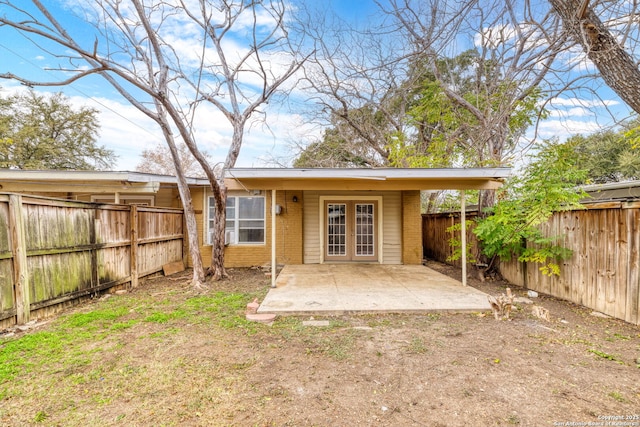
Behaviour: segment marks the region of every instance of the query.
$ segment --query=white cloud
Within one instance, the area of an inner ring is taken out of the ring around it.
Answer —
[[[574,118],[579,117],[591,117],[592,115],[591,111],[584,107],[575,107],[565,110],[549,110],[549,117],[553,118],[574,117]]]
[[[593,108],[606,108],[615,106],[620,105],[619,101],[611,99],[603,99],[605,100],[597,99],[587,99],[572,97],[574,98],[555,98],[551,100],[549,104],[550,108],[567,107],[577,107],[582,108],[589,109],[590,115],[594,115]]]
[[[97,109],[99,113],[98,117],[100,125],[98,144],[114,151],[118,157],[115,168],[117,170],[133,170],[140,161],[140,153],[146,148],[151,148],[159,142],[164,141],[158,125],[132,105],[101,97],[89,98],[74,95],[70,100],[76,108],[83,106]]]
[[[145,148],[150,148],[158,144],[166,144],[163,136],[157,124],[134,107],[128,104],[104,98],[89,99],[75,95],[71,100],[76,107],[83,105],[98,109],[101,128],[98,143],[112,149],[119,157],[114,170],[134,170],[141,159],[140,155]],[[289,141],[293,139],[300,140],[319,131],[306,128],[298,114],[267,112],[266,123],[255,120],[246,130],[237,166],[264,166],[264,159],[270,155],[276,157],[285,156]],[[193,132],[199,148],[210,153],[215,162],[224,162],[231,142],[232,128],[225,116],[211,105],[202,104],[198,109],[194,118]]]
[[[601,126],[595,121],[584,121],[573,119],[551,119],[541,123],[538,129],[538,136],[544,139],[556,138],[561,141],[563,141],[572,136],[578,134],[582,134],[584,135],[593,133],[601,129]]]
[[[490,27],[484,28],[482,32],[478,32],[474,37],[474,45],[479,48],[487,47],[485,48],[495,49],[514,40],[517,34],[512,24],[503,24]]]
[[[539,138],[545,139],[556,138],[561,141],[577,134],[587,135],[601,130],[613,124],[612,110],[621,105],[619,101],[612,99],[605,99],[593,98],[592,94],[590,99],[577,97],[568,97],[554,98],[546,107],[549,114],[548,118],[540,123],[537,130]]]

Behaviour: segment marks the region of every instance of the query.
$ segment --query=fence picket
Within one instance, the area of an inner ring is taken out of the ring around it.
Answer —
[[[564,235],[560,242],[573,251],[572,259],[564,262],[559,276],[548,277],[541,274],[536,265],[521,263],[515,260],[500,262],[500,271],[505,279],[514,284],[562,298],[635,324],[640,324],[640,202],[627,203],[610,202],[590,204],[587,209],[556,213],[541,229],[548,236],[559,234]],[[445,255],[448,249],[449,239],[445,231],[451,224],[452,214],[425,214],[423,218],[423,238],[424,256],[460,267],[459,262],[448,262]],[[470,236],[475,244],[475,236]]]
[[[115,286],[137,286],[139,278],[162,270],[164,264],[183,260],[184,241],[182,210],[176,209],[88,203],[14,194],[0,194],[0,273],[7,272],[10,278],[0,277],[0,329],[27,322],[33,317],[43,317],[73,302]],[[141,228],[149,230],[148,236],[139,236],[140,221],[150,221]]]

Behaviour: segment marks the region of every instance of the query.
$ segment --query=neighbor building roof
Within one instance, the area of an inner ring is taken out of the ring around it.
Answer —
[[[26,170],[0,169],[0,191],[9,192],[35,191],[40,192],[85,191],[96,193],[130,192],[151,193],[156,193],[162,184],[176,185],[177,181],[175,176],[125,171],[87,171],[65,170]],[[200,178],[187,178],[188,184],[193,186],[208,185],[208,180]]]
[[[615,182],[609,183],[585,185],[580,188],[589,194],[589,198],[581,201],[583,203],[611,201],[625,201],[640,200],[640,180],[635,180],[633,181]]]

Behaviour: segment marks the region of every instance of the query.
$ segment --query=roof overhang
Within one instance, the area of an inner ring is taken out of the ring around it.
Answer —
[[[162,185],[177,185],[176,177],[172,176],[124,171],[75,171],[53,170],[22,170],[0,169],[0,192],[36,192],[40,193],[83,192],[96,194],[105,193],[157,193]],[[189,186],[208,185],[207,179],[188,178]]]
[[[273,168],[234,168],[226,171],[225,182],[228,189],[234,190],[395,190],[475,190],[499,188],[510,174],[510,168],[449,168],[443,169],[406,168],[349,169],[339,168],[296,169]]]
[[[640,180],[634,180],[632,181],[616,182],[600,184],[594,184],[581,186],[580,189],[584,190],[590,197],[581,201],[581,203],[589,203],[607,201],[626,201],[639,200],[640,198]]]

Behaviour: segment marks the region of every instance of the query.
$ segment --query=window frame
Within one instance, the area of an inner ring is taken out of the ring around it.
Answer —
[[[258,245],[262,246],[266,244],[267,203],[265,195],[261,194],[256,195],[252,194],[248,195],[244,194],[227,194],[227,204],[226,208],[228,213],[228,204],[230,199],[234,199],[234,218],[227,218],[227,222],[225,225],[225,237],[228,230],[233,232],[233,240],[225,243],[225,245],[234,246],[254,246]],[[245,218],[241,217],[240,199],[254,199],[256,198],[262,199],[262,218],[247,217]],[[241,224],[248,222],[262,222],[262,227],[251,227],[242,229],[263,230],[262,241],[244,242],[240,242],[240,236]],[[212,216],[213,212],[214,204],[213,196],[206,194],[207,202],[205,238],[206,245],[212,245],[212,224],[214,220]],[[233,230],[229,229],[229,221],[233,221]]]

